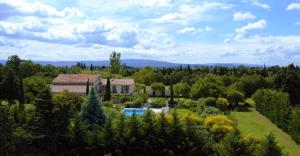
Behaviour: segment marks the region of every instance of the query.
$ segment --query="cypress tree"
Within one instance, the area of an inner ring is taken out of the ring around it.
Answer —
[[[175,106],[174,97],[173,85],[172,78],[170,80],[170,99],[169,103],[171,107],[174,107]]]
[[[97,126],[102,126],[106,121],[106,115],[102,107],[99,96],[98,96],[94,87],[93,85],[88,95],[88,99],[87,102],[82,105],[80,113],[80,117],[83,122],[87,125],[89,129],[94,130],[95,130],[99,127]]]
[[[14,102],[12,101],[19,98],[18,95],[19,86],[19,81],[16,74],[15,73],[12,68],[8,68],[3,80],[2,86],[4,99],[6,99],[10,102]]]
[[[89,93],[89,90],[90,86],[89,88],[90,83],[89,82],[89,78],[86,85],[86,97]]]
[[[22,109],[23,107],[23,106],[26,102],[25,97],[24,93],[25,95],[24,91],[24,87],[23,80],[20,76],[20,82],[19,97],[19,104],[20,102]]]
[[[104,97],[105,101],[110,101],[111,99],[111,88],[110,81],[110,77],[108,77],[107,80],[105,91],[105,96]]]

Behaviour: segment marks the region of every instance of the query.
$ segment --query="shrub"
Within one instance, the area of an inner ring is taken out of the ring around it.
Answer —
[[[214,116],[210,116],[206,118],[205,118],[204,122],[204,126],[207,127],[210,132],[214,135],[217,140],[218,138],[218,140],[222,138],[226,135],[232,133],[234,130],[233,121],[226,116],[224,115],[212,115]]]
[[[204,102],[205,106],[214,106],[215,108],[216,104],[216,98],[212,97],[208,97],[206,98],[205,98]]]
[[[224,111],[226,111],[229,105],[229,103],[227,99],[225,98],[219,97],[216,102],[217,107],[221,110]]]
[[[112,102],[110,101],[105,101],[104,103],[103,101],[103,106],[106,107],[112,107]]]
[[[143,101],[137,100],[136,100],[132,102],[126,102],[125,105],[126,108],[139,108],[143,105]]]
[[[160,98],[158,99],[159,98],[152,100],[151,105],[152,108],[161,108],[165,106],[167,101],[168,100]]]
[[[204,112],[205,114],[216,115],[216,114],[220,114],[222,112],[218,109],[219,108],[213,107],[208,106],[210,107],[205,107]]]

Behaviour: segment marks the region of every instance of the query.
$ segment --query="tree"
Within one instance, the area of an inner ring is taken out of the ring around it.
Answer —
[[[81,120],[88,126],[88,128],[94,131],[97,130],[98,127],[104,124],[105,124],[106,118],[107,118],[105,113],[100,102],[99,96],[98,96],[94,87],[93,85],[90,92],[89,91],[88,99],[82,106],[81,108],[80,115]]]
[[[289,115],[291,111],[291,107],[288,93],[284,93],[279,91],[267,89],[259,89],[252,95],[252,99],[255,101],[256,105],[256,110],[268,118],[275,124],[279,127],[285,130],[287,129],[287,126]]]
[[[268,156],[282,156],[283,154],[281,149],[277,143],[277,142],[273,133],[269,134],[266,138],[266,140],[264,146],[264,150],[263,155]]]
[[[151,85],[154,81],[155,83],[155,81],[157,77],[157,75],[154,70],[150,67],[144,67],[144,68],[140,70],[134,74],[134,78],[136,82],[150,86],[148,85]]]
[[[110,59],[111,73],[114,74],[120,74],[121,68],[121,62],[120,57],[121,59],[121,54],[114,51],[110,54]]]
[[[293,105],[297,105],[300,104],[300,77],[299,73],[296,69],[296,67],[292,64],[286,68],[282,68],[274,77],[274,87],[277,89],[279,89],[284,92],[288,92],[290,96],[290,100]]]
[[[13,70],[12,68],[8,68],[5,75],[4,76],[2,84],[2,87],[4,99],[6,99],[10,101],[11,102],[13,102],[13,100],[19,99],[19,83],[20,85],[19,80],[17,76]]]
[[[239,103],[244,101],[245,98],[242,92],[239,91],[234,89],[228,89],[225,94],[230,104],[230,106],[234,107],[233,108],[239,104]]]
[[[244,75],[238,80],[240,81],[234,84],[236,88],[240,91],[244,92],[244,95],[247,97],[251,97],[252,94],[257,90],[265,87],[266,85],[265,79],[262,76],[258,75]]]
[[[19,102],[22,106],[23,105],[26,103],[25,96],[23,79],[21,78],[20,77],[20,81],[19,96]]]
[[[171,77],[170,84],[170,99],[169,103],[171,107],[174,107],[175,105],[174,97],[173,84],[172,78]]]
[[[32,77],[28,77],[23,80],[24,84],[24,89],[26,102],[28,103],[32,103],[36,98],[39,93],[48,87],[49,82],[50,84],[50,80],[49,78],[45,78],[41,76],[30,76]]]
[[[111,99],[111,90],[110,77],[108,77],[107,80],[105,88],[104,100],[106,101],[110,101]]]
[[[10,122],[9,123],[9,118],[7,110],[5,110],[4,106],[1,106],[0,104],[0,155],[9,155],[9,149],[11,145],[12,137],[12,130],[11,126],[12,126]]]
[[[194,99],[198,99],[202,97],[218,97],[224,92],[225,88],[224,89],[224,84],[220,79],[220,78],[213,75],[208,75],[203,78],[200,78],[192,87],[190,93],[190,97]]]
[[[291,114],[288,126],[288,132],[291,136],[295,142],[300,143],[300,110],[296,110]]]
[[[155,92],[158,91],[159,91],[161,96],[163,96],[163,93],[165,89],[165,87],[163,83],[162,83],[155,82],[151,84],[151,87],[153,91],[153,96],[155,96]]]
[[[12,55],[14,56],[9,57],[6,63],[6,66],[12,68],[15,73],[19,76],[20,72],[21,59],[16,55]]]
[[[189,84],[187,83],[176,83],[178,84],[174,85],[174,91],[177,95],[179,97],[180,95],[187,98],[189,95],[190,90],[191,88]]]
[[[86,85],[86,97],[88,95],[90,88],[89,84],[90,86],[89,78]]]

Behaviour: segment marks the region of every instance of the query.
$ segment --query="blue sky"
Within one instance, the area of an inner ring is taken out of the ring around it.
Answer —
[[[0,0],[0,59],[5,59],[11,55],[18,54],[22,59],[43,60],[104,60],[108,58],[111,51],[122,52],[122,59],[152,59],[183,63],[243,63],[277,65],[286,65],[293,62],[300,65],[300,0],[183,0],[78,0]]]

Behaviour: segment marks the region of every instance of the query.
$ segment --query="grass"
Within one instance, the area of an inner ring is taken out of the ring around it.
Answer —
[[[192,117],[190,118],[198,119],[200,120],[201,118],[199,114],[190,110],[182,108],[177,108],[176,110],[179,118],[182,119],[183,119],[189,115]],[[171,114],[173,113],[175,109],[173,108],[170,109],[170,114]]]
[[[288,152],[290,156],[295,156],[299,155],[300,151],[300,145],[297,145],[288,134],[281,130],[268,119],[253,109],[249,109],[251,110],[248,112],[232,112],[231,115],[233,118],[237,120],[237,126],[239,130],[240,130],[242,135],[252,134],[253,135],[261,136],[266,135],[272,132],[275,135],[278,142],[281,147],[284,147],[283,151],[286,153],[287,152]]]

